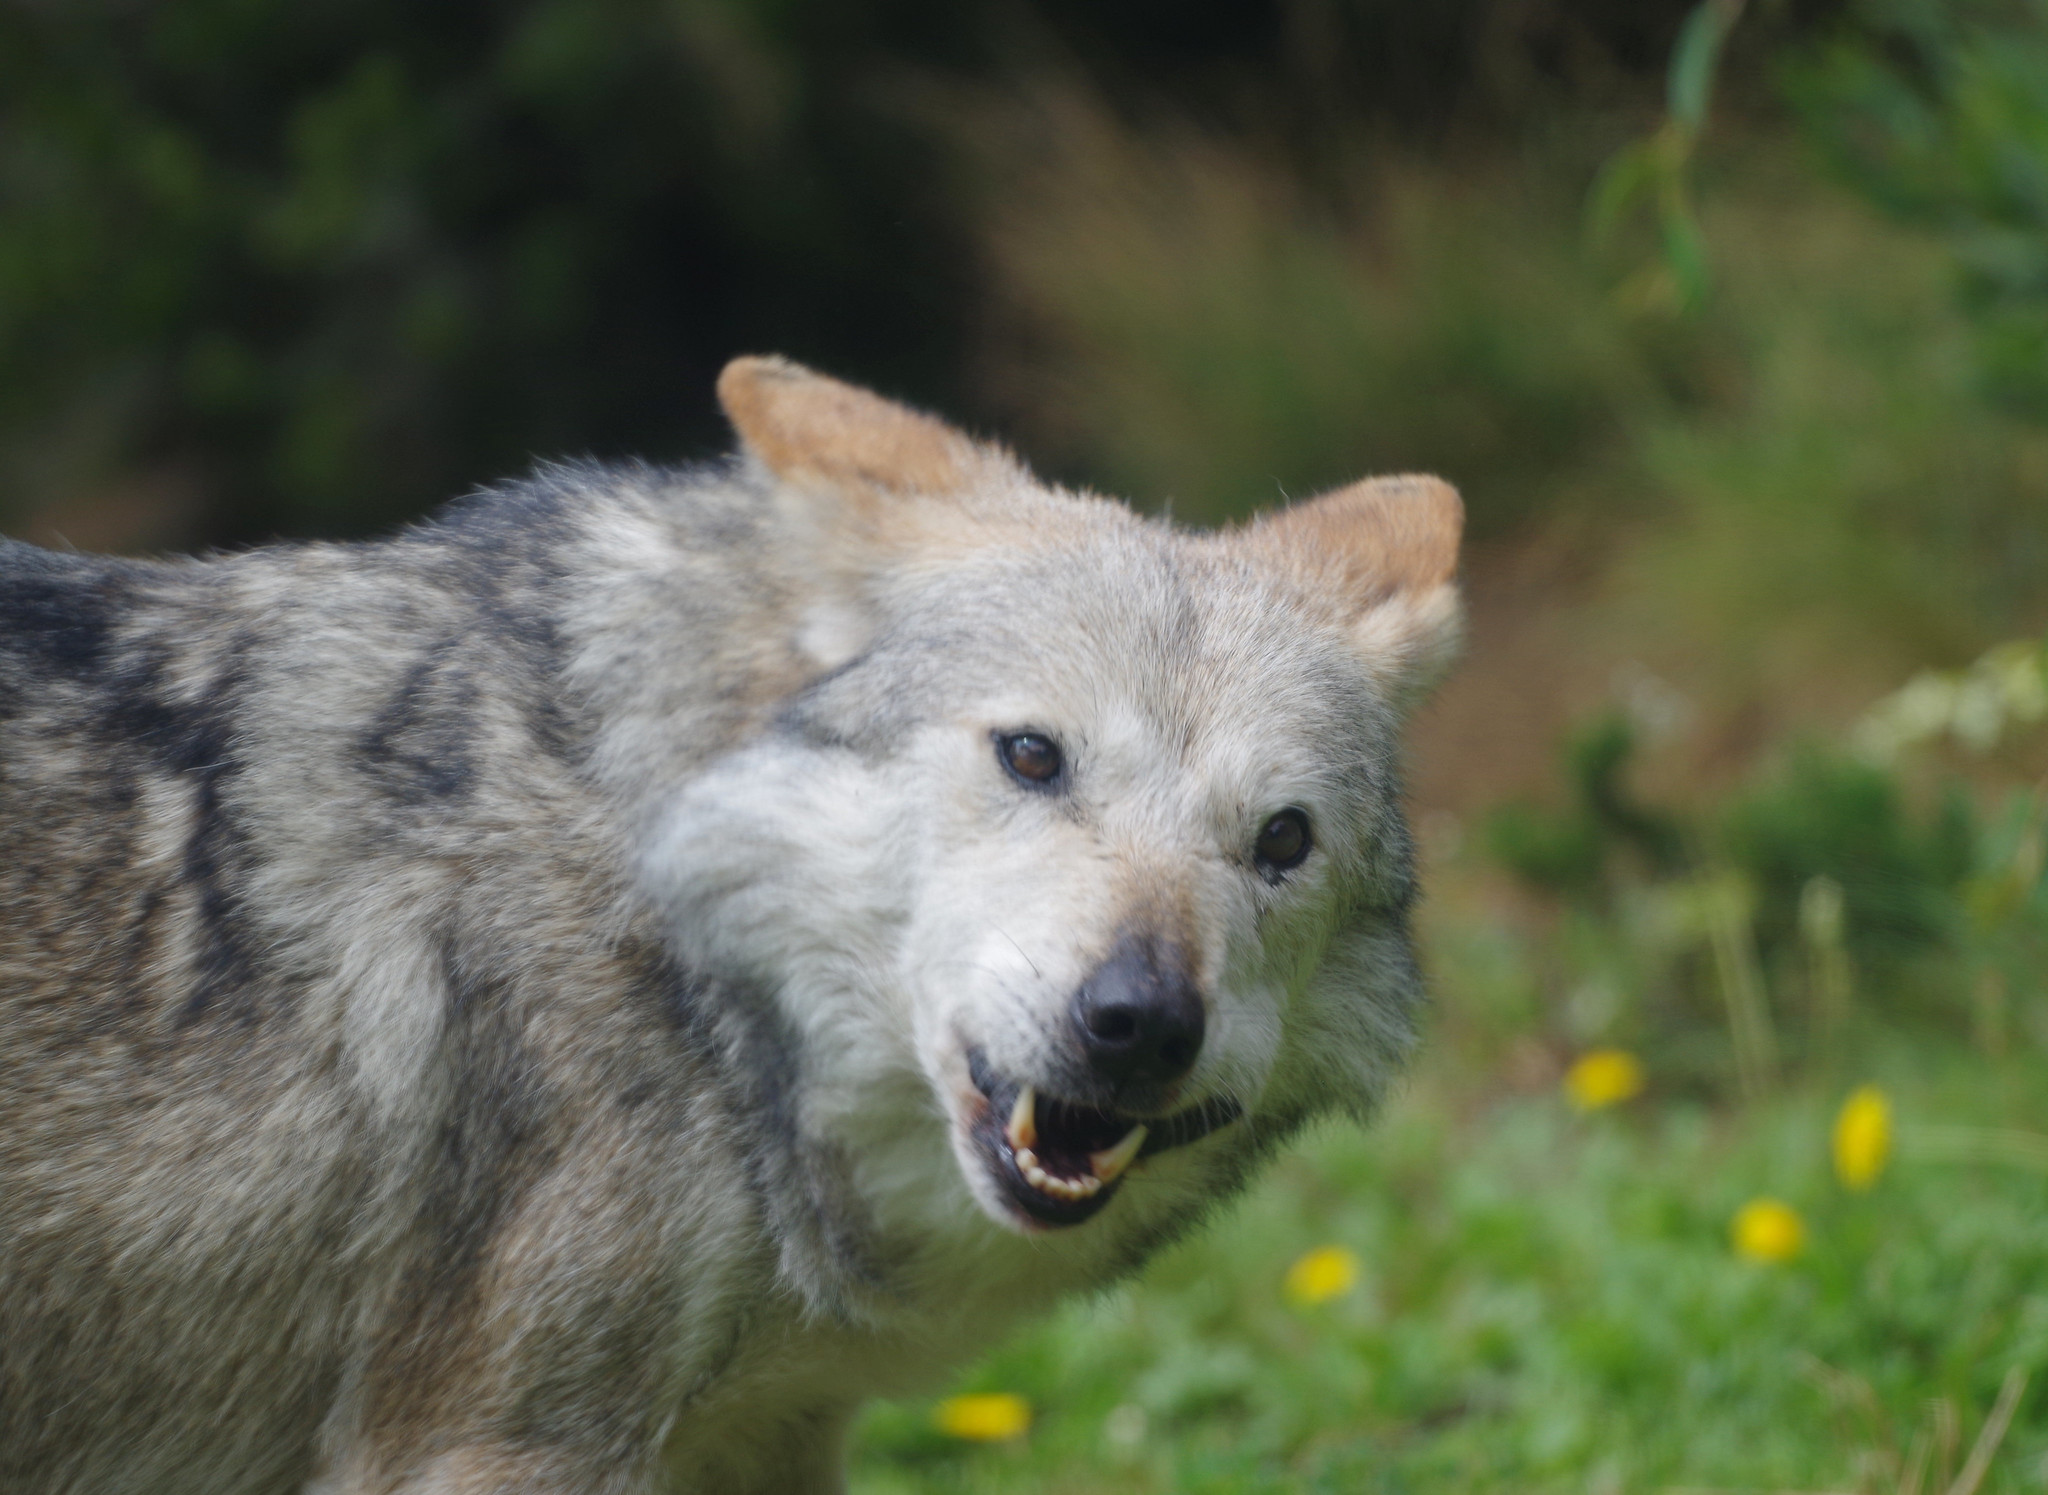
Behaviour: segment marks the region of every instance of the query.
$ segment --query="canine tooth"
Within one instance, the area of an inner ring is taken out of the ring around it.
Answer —
[[[1034,1152],[1029,1146],[1015,1149],[1014,1155],[1020,1170],[1027,1171],[1031,1168],[1040,1166]]]
[[[1126,1170],[1141,1148],[1148,1134],[1147,1126],[1139,1123],[1125,1137],[1111,1148],[1091,1154],[1089,1160],[1094,1177],[1102,1184],[1112,1182]]]
[[[1007,1129],[1008,1138],[1014,1150],[1032,1149],[1036,1142],[1035,1121],[1035,1092],[1032,1086],[1024,1085],[1020,1089],[1014,1102]]]

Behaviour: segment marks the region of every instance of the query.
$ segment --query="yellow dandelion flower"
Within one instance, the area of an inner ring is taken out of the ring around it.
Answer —
[[[1893,1145],[1892,1111],[1888,1097],[1876,1086],[1866,1085],[1851,1093],[1836,1117],[1832,1139],[1833,1163],[1838,1180],[1848,1189],[1862,1191],[1871,1188],[1887,1164]]]
[[[1786,1262],[1800,1254],[1806,1242],[1806,1227],[1799,1214],[1783,1201],[1766,1197],[1751,1200],[1739,1209],[1731,1224],[1732,1244],[1738,1255],[1755,1262],[1770,1264]]]
[[[986,1393],[954,1396],[939,1403],[933,1419],[941,1431],[956,1438],[986,1442],[1010,1440],[1021,1436],[1030,1428],[1032,1414],[1029,1403],[1021,1396],[1010,1393]]]
[[[1622,1049],[1604,1048],[1587,1052],[1571,1065],[1564,1078],[1564,1089],[1573,1105],[1583,1111],[1593,1111],[1626,1101],[1641,1093],[1645,1084],[1645,1072],[1636,1056]]]
[[[1283,1282],[1283,1296],[1298,1306],[1311,1306],[1329,1301],[1350,1292],[1356,1284],[1360,1269],[1359,1258],[1345,1247],[1331,1245],[1309,1250],[1291,1265]]]

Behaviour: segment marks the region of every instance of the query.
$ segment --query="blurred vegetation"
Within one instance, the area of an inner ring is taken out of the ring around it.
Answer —
[[[2045,805],[2039,790],[2012,788],[1981,812],[1961,782],[1951,778],[1919,804],[1893,766],[1836,746],[1800,743],[1735,791],[1691,813],[1636,803],[1624,779],[1633,733],[1624,717],[1600,719],[1572,744],[1565,761],[1572,799],[1562,811],[1514,803],[1494,811],[1485,828],[1489,853],[1560,915],[1554,945],[1533,956],[1556,984],[1557,1039],[1574,1047],[1619,1043],[1644,1055],[1667,1078],[1712,1094],[1729,1080],[1760,1089],[1774,1076],[1744,1073],[1747,1044],[1768,1068],[1826,1059],[1852,999],[1901,1022],[1929,1024],[1935,1033],[1972,1033],[2002,1053],[2012,1021],[2022,1018],[2048,1034],[2048,886],[2040,881]],[[1983,1011],[1984,979],[1996,982],[1999,1015]]]
[[[1624,68],[1657,48],[1675,7],[1590,0],[1551,15],[1505,0],[1416,8],[1384,0],[1272,0],[1196,13],[1157,3],[900,0],[470,0],[428,7],[332,0],[179,0],[165,5],[0,3],[0,522],[112,506],[111,538],[145,544],[373,530],[546,454],[684,455],[723,444],[707,393],[716,368],[737,351],[778,349],[968,415],[987,410],[968,371],[983,298],[970,195],[948,190],[949,128],[916,105],[942,83],[994,90],[1051,69],[1204,118],[1260,130],[1306,160],[1334,112],[1420,137],[1508,111],[1510,98],[1578,71],[1580,56]]]
[[[364,531],[560,451],[677,453],[685,441],[711,445],[703,395],[723,358],[749,343],[867,367],[896,381],[950,356],[960,294],[944,223],[916,206],[931,151],[859,98],[861,71],[899,29],[941,57],[961,32],[946,6],[856,7],[580,0],[434,5],[208,0],[139,6],[0,5],[0,416],[12,512],[138,476],[192,504],[188,539]]]
[[[1788,65],[1786,83],[1803,121],[1842,178],[1897,219],[1934,230],[1953,246],[1961,297],[1975,327],[1986,385],[1997,398],[2037,419],[2048,419],[2048,28],[2048,11],[2033,0],[1891,0],[1863,5],[1856,26]]]

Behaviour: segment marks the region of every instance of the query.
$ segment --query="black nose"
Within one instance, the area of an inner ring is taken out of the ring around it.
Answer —
[[[1150,940],[1126,937],[1084,982],[1073,1003],[1073,1018],[1090,1070],[1114,1087],[1166,1084],[1185,1075],[1193,1065],[1203,1043],[1205,1016],[1202,1000],[1176,952],[1161,949]]]

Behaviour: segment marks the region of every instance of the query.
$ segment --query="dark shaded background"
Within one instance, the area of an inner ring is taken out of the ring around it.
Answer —
[[[1259,138],[1277,166],[1312,181],[1338,164],[1336,140],[1441,157],[1499,143],[1571,109],[1618,107],[1648,119],[1683,4],[1668,0],[1278,0],[1200,8],[1154,0],[567,0],[419,5],[338,0],[180,0],[173,4],[6,0],[0,27],[0,522],[93,545],[184,545],[372,532],[547,454],[693,456],[724,442],[708,392],[718,366],[736,351],[777,350],[971,420],[1005,426],[1005,400],[975,368],[989,297],[971,218],[1005,184],[961,142],[988,105],[1056,78],[1131,113]]]

